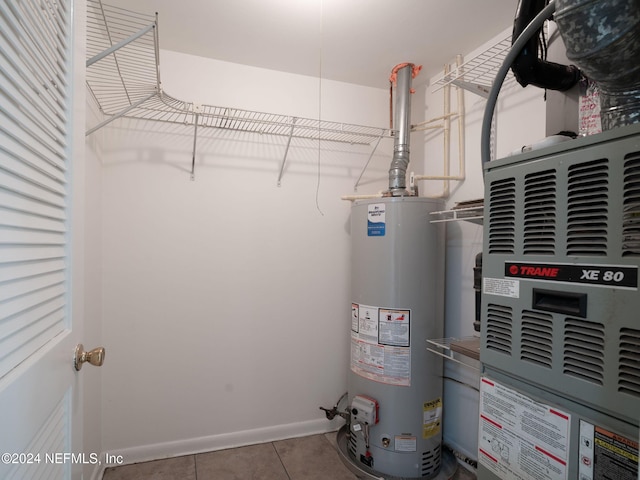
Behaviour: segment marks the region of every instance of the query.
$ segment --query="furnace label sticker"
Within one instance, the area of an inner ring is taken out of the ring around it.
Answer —
[[[519,280],[503,279],[497,278],[483,277],[483,293],[486,294],[501,296],[512,298],[519,298],[519,288],[520,284]]]
[[[600,89],[597,83],[588,79],[583,77],[579,83],[580,88],[579,103],[579,135],[582,136],[590,135],[602,132],[601,116]]]
[[[410,310],[394,310],[381,308],[379,311],[379,324],[378,328],[379,336],[378,343],[386,345],[409,347],[410,343]]]
[[[385,203],[379,203],[377,204],[372,204],[368,205],[367,228],[367,236],[384,236],[386,228],[385,211]]]
[[[486,377],[482,377],[480,393],[479,448],[479,463],[501,478],[515,478],[523,480],[567,480],[568,476],[567,466],[569,451],[570,414],[545,404],[540,403],[517,391],[502,385]]]
[[[599,426],[580,420],[580,439],[579,454],[580,458],[579,469],[579,479],[587,478],[591,480],[603,480],[613,478],[617,480],[635,480],[639,479],[638,454],[638,442],[617,434]]]
[[[423,439],[429,438],[440,433],[441,428],[442,406],[442,402],[441,398],[437,398],[437,399],[423,404]]]

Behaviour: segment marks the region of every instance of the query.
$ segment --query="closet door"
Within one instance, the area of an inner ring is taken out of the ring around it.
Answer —
[[[80,478],[82,462],[69,454],[81,452],[79,388],[79,375],[73,364],[79,321],[71,313],[71,207],[72,97],[73,71],[72,0],[1,0],[0,5],[0,454],[0,479],[48,478],[57,479]]]

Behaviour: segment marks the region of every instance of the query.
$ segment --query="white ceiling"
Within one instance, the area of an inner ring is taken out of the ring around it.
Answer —
[[[440,72],[445,63],[452,62],[457,54],[468,52],[489,40],[512,24],[518,0],[126,0],[102,0],[108,4],[143,13],[159,12],[160,48],[241,64],[387,89],[389,73],[394,65],[405,61],[423,65],[423,71],[415,83],[422,83]]]

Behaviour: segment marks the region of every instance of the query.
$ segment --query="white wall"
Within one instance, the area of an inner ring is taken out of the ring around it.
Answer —
[[[102,403],[103,450],[123,453],[126,462],[324,431],[340,425],[328,422],[318,406],[332,406],[346,389],[349,335],[349,202],[340,200],[340,195],[353,193],[353,185],[371,152],[371,147],[322,143],[293,139],[280,188],[277,179],[287,138],[201,129],[198,135],[196,181],[189,181],[193,128],[121,119],[103,130],[102,152],[102,334],[108,357],[103,368]],[[388,92],[221,62],[165,51],[161,54],[163,85],[168,94],[188,101],[314,118],[329,120],[384,127],[388,120]],[[375,193],[385,187],[392,143],[383,140],[364,178],[360,193]]]
[[[482,226],[462,221],[447,224],[446,265],[445,336],[459,338],[474,335],[473,324],[475,313],[475,296],[473,288],[473,270],[476,254],[482,251],[483,230]],[[523,88],[514,81],[505,86],[499,96],[497,108],[496,158],[504,157],[514,150],[545,137],[545,114],[544,91],[535,87]],[[452,380],[445,380],[444,407],[444,442],[469,457],[477,459],[477,434],[478,392]],[[480,133],[486,100],[473,93],[465,92],[464,99],[466,112],[465,133],[466,181],[451,181],[451,195],[447,202],[447,208],[453,207],[456,202],[483,198],[484,194],[480,155]],[[440,130],[424,134],[425,150],[425,174],[442,175],[443,134]],[[472,370],[449,361],[445,363],[445,376],[478,386],[478,374]],[[426,95],[425,114],[426,119],[437,117],[443,113],[443,90],[433,92],[431,87]],[[456,121],[452,125],[450,174],[458,175],[458,150]],[[420,183],[421,191],[429,195],[436,195],[442,192],[443,186],[441,181]],[[510,29],[465,56],[465,60],[470,60],[490,46],[505,37]],[[455,87],[451,88],[451,111],[457,111]],[[412,142],[421,142],[415,133]]]

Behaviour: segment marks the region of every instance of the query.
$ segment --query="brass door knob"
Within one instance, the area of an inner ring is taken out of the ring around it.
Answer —
[[[103,347],[99,347],[95,348],[90,351],[85,351],[82,344],[78,344],[76,347],[74,357],[74,367],[78,372],[82,367],[83,363],[87,362],[95,366],[102,366],[105,356],[105,350]]]

